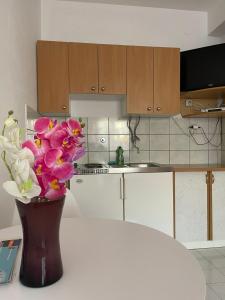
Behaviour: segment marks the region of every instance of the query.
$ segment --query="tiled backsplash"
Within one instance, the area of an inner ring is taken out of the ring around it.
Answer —
[[[116,155],[115,151],[118,146],[123,146],[124,152],[125,162],[154,162],[164,164],[221,164],[221,152],[225,154],[225,141],[222,145],[223,152],[220,147],[216,147],[209,144],[201,145],[197,145],[189,134],[188,126],[193,125],[200,125],[204,130],[209,139],[214,132],[217,122],[217,118],[201,118],[181,119],[165,118],[141,118],[140,123],[137,129],[137,134],[140,140],[137,144],[140,150],[139,154],[133,147],[130,140],[129,130],[127,126],[127,119],[105,118],[82,118],[86,125],[85,129],[86,151],[86,155],[78,162],[82,163],[93,162],[106,163],[110,160],[115,160]],[[221,140],[221,123],[219,123],[216,134],[211,143],[219,144]],[[205,140],[199,130],[195,136],[199,143],[204,143]]]

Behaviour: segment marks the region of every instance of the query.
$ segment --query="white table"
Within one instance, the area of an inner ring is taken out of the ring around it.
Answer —
[[[48,287],[36,289],[28,288],[21,285],[18,279],[19,267],[19,260],[16,269],[16,275],[13,282],[4,286],[0,286],[0,299],[34,300],[112,300],[205,300],[205,280],[198,263],[184,247],[169,237],[155,230],[140,225],[118,221],[101,220],[77,218],[78,219],[63,219],[61,227],[61,244],[64,272],[63,277],[56,283]],[[0,230],[0,240],[21,237],[21,226],[17,226]]]

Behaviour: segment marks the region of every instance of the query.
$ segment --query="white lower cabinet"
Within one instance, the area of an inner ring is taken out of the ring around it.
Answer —
[[[125,221],[128,221],[146,225],[161,231],[173,237],[173,183],[172,172],[167,173],[136,173],[130,174],[80,175],[74,176],[70,183],[71,190],[75,197],[81,210],[82,215],[86,217],[91,217],[111,219],[123,220],[125,215]]]
[[[72,178],[70,182],[70,188],[76,199],[80,208],[82,215],[86,217],[90,217],[103,218],[110,219],[123,220],[123,201],[122,192],[120,188],[122,184],[122,175],[118,174],[100,174],[98,175],[77,175]]]
[[[125,220],[128,221],[145,225],[153,228],[163,232],[173,237],[173,181],[172,172],[167,173],[149,173],[127,174],[124,175],[124,185],[125,207]]]
[[[207,186],[206,181],[205,172],[185,172],[179,172],[175,174],[175,217],[176,239],[181,242],[207,241]]]
[[[213,240],[225,240],[225,172],[213,172],[214,179],[214,183],[212,185],[212,224]]]

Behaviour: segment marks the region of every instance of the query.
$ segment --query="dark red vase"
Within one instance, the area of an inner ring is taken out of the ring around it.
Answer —
[[[25,204],[17,200],[16,203],[19,213],[23,230],[23,244],[22,257],[20,271],[20,280],[23,285],[31,287],[44,287],[52,284],[57,281],[62,277],[63,271],[60,248],[59,237],[59,231],[61,218],[65,197],[52,201],[41,198],[33,198],[29,204]]]

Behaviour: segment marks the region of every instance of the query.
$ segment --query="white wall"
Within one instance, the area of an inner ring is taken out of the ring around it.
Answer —
[[[42,0],[43,5],[42,34],[42,39],[86,42],[107,43],[126,44],[147,45],[170,46],[180,47],[182,49],[188,49],[221,42],[220,38],[208,37],[208,30],[207,13],[203,12],[186,11],[145,7],[130,6],[112,5],[108,4],[86,3],[70,1]]]
[[[36,41],[40,36],[40,22],[41,4],[40,0],[0,0],[0,38],[1,42],[0,53],[0,126],[1,129],[3,121],[9,110],[13,109],[22,126],[24,126],[25,114],[24,108],[26,103],[35,108],[37,103],[36,96],[36,54],[35,47]],[[5,193],[2,188],[2,182],[9,178],[1,161],[0,163],[0,227],[8,226],[11,220],[13,211],[14,199]]]

